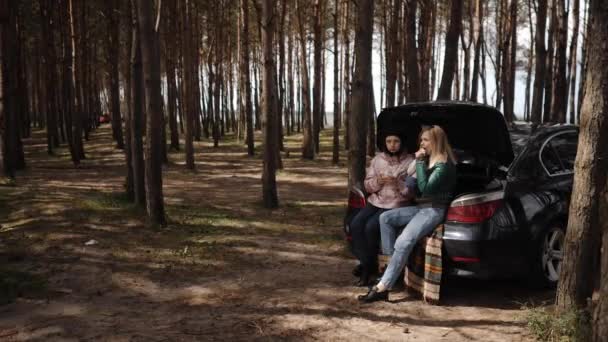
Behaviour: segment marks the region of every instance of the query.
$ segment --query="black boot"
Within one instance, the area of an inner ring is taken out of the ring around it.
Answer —
[[[360,264],[358,264],[352,271],[353,276],[358,277],[360,277],[362,273],[362,265]]]
[[[369,303],[377,301],[388,301],[388,290],[386,290],[379,292],[377,287],[373,286],[368,292],[368,293],[364,295],[360,295],[358,298],[359,301],[363,303]]]
[[[355,285],[361,287],[367,287],[373,285],[374,285],[377,280],[377,273],[372,270],[371,270],[364,267],[362,269],[361,275],[358,281],[357,281]]]

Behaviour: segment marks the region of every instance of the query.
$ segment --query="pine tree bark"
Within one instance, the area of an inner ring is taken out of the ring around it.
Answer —
[[[242,22],[240,37],[242,37],[242,44],[240,44],[241,52],[240,78],[242,95],[241,93],[241,110],[244,110],[244,115],[246,123],[246,134],[247,152],[249,156],[254,156],[254,135],[253,118],[251,92],[250,61],[249,17],[249,7],[248,0],[240,0],[240,7]]]
[[[421,93],[421,89],[427,86],[420,83],[420,74],[418,64],[418,50],[416,46],[415,33],[416,35],[416,16],[418,0],[406,0],[406,11],[405,15],[407,19],[405,46],[407,66],[407,84],[408,84],[406,97],[408,102],[414,102],[418,101],[422,98]]]
[[[262,0],[262,11],[263,21],[262,28],[263,32],[262,39],[263,56],[264,60],[263,87],[263,112],[265,116],[264,135],[264,147],[262,183],[263,187],[263,199],[264,207],[269,208],[278,208],[278,198],[276,184],[276,173],[277,161],[275,152],[278,147],[277,107],[277,97],[275,85],[275,68],[273,48],[273,38],[275,21],[276,17],[274,14],[274,1],[270,0]]]
[[[74,0],[69,0],[70,26],[71,42],[71,74],[74,93],[74,109],[72,113],[73,133],[72,133],[74,153],[79,162],[74,164],[79,165],[80,160],[85,159],[83,144],[83,125],[84,109],[82,77],[81,75],[83,66],[82,61],[82,53],[85,51],[81,48],[83,39],[82,34],[83,29],[82,14],[86,3],[80,2],[75,3]],[[81,13],[81,21],[76,17]]]
[[[555,27],[557,19],[556,16],[556,0],[551,0],[550,13],[550,21],[548,35],[548,48],[545,62],[547,66],[545,77],[545,92],[544,109],[543,122],[550,122],[552,119],[551,106],[554,86],[553,82],[555,42]]]
[[[15,7],[10,5],[8,0],[1,0],[0,3],[0,115],[0,131],[2,134],[2,146],[3,170],[6,177],[14,178],[17,167],[17,153],[18,140],[20,140],[18,120],[17,119],[17,78],[16,55],[10,52],[15,50],[18,43],[16,39],[16,12]]]
[[[289,135],[293,134],[294,129],[295,113],[295,94],[297,94],[297,91],[294,92],[294,85],[295,87],[294,77],[287,77],[288,98],[287,111],[287,134]],[[287,60],[288,75],[294,75],[294,63],[293,59],[295,47],[293,44],[293,39],[294,35],[293,30],[289,30],[288,35],[288,62]],[[293,19],[290,19],[290,25],[292,25]]]
[[[531,111],[531,121],[536,125],[540,124],[542,120],[544,90],[545,86],[544,81],[545,81],[547,53],[545,45],[545,35],[547,11],[547,0],[537,0],[537,7],[536,16],[537,20],[536,25],[535,50],[534,90],[533,95]]]
[[[193,41],[192,37],[193,33],[192,12],[192,3],[187,0],[181,3],[182,26],[182,30],[181,34],[182,38],[181,52],[182,56],[182,62],[184,73],[184,92],[185,140],[185,160],[186,168],[190,170],[195,170],[194,149],[193,141],[195,133],[194,124],[194,116],[196,112],[195,103],[199,100],[195,98],[194,89],[194,68],[198,68],[194,64],[192,51]]]
[[[451,14],[449,28],[446,34],[444,64],[441,82],[438,92],[437,100],[447,100],[451,99],[452,87],[458,52],[458,40],[462,27],[462,8],[463,0],[452,0],[451,9]]]
[[[344,66],[343,71],[344,79],[343,83],[344,95],[344,104],[343,117],[345,129],[344,144],[345,150],[349,150],[350,132],[349,125],[350,127],[351,107],[351,69],[350,65],[351,61],[350,54],[350,5],[351,1],[347,0],[344,0],[345,4],[343,33],[344,41]]]
[[[574,22],[573,27],[573,32],[571,40],[568,67],[570,71],[567,82],[566,82],[569,87],[569,94],[568,98],[569,106],[569,123],[574,124],[576,117],[576,102],[575,100],[576,92],[578,61],[577,63],[578,47],[579,26],[580,4],[580,0],[573,0],[573,5],[572,14]]]
[[[333,61],[334,67],[334,76],[333,83],[334,81],[333,93],[334,97],[333,118],[333,132],[332,165],[338,165],[339,161],[339,139],[340,117],[340,94],[339,87],[340,77],[339,62],[340,58],[339,41],[339,34],[340,0],[334,0],[334,10],[333,17],[334,21],[333,34],[334,52],[333,50],[334,57]]]
[[[127,1],[127,13],[126,20],[127,24],[126,49],[126,61],[127,59],[126,67],[123,71],[125,82],[125,86],[124,90],[126,106],[125,107],[125,149],[124,149],[127,172],[125,179],[125,190],[127,198],[130,201],[135,202],[134,174],[133,161],[133,154],[132,123],[132,94],[133,90],[132,85],[132,78],[131,65],[134,30],[132,14],[131,1]]]
[[[300,45],[300,73],[302,78],[301,87],[303,111],[303,129],[302,158],[311,160],[314,159],[315,153],[315,146],[311,118],[310,93],[310,89],[308,72],[306,48],[306,33],[304,23],[305,8],[303,7],[302,0],[296,0],[297,7],[296,9],[298,21],[298,25]]]
[[[133,169],[134,199],[135,204],[142,208],[146,207],[145,169],[144,160],[142,130],[144,114],[144,84],[142,66],[141,48],[137,9],[137,0],[131,0],[132,17],[131,64],[131,108],[130,112],[131,118],[131,126],[130,124],[132,156],[131,160]]]
[[[514,110],[515,71],[517,40],[517,28],[518,0],[511,0],[509,7],[509,14],[504,17],[507,22],[506,27],[503,37],[502,50],[502,67],[503,69],[501,73],[502,85],[502,94],[504,102],[504,113],[505,119],[508,123],[512,123],[515,119]]]
[[[473,23],[474,49],[474,55],[472,75],[471,86],[470,101],[477,102],[478,98],[478,91],[480,68],[480,58],[483,41],[483,32],[482,28],[483,18],[483,5],[481,0],[475,0],[475,14]]]
[[[149,218],[155,223],[164,226],[166,222],[165,218],[162,185],[162,162],[160,153],[162,141],[160,135],[162,116],[161,106],[160,59],[158,27],[154,28],[154,3],[148,0],[137,0],[138,23],[141,39],[142,65],[144,79],[146,118],[147,132],[146,136],[145,159],[146,201],[146,207]]]
[[[53,6],[50,6],[49,0],[39,0],[42,28],[41,32],[42,36],[40,44],[40,50],[42,57],[42,62],[44,67],[41,73],[41,90],[40,107],[46,118],[47,140],[47,153],[52,155],[54,147],[59,147],[59,137],[57,127],[57,113],[59,110],[56,99],[57,97],[55,90],[57,87],[57,75],[56,71],[57,63],[55,48],[54,30],[55,20],[53,20]]]
[[[351,139],[348,154],[348,161],[349,179],[348,184],[349,188],[356,187],[363,190],[363,181],[365,177],[367,130],[368,131],[370,99],[370,92],[372,88],[371,65],[374,2],[373,0],[359,0],[357,8],[357,20],[355,40],[355,72],[353,82],[352,94],[353,104],[352,117],[350,118],[349,127],[350,132],[349,137]]]
[[[177,2],[173,1],[168,4],[169,15],[164,20],[166,31],[165,30],[166,42],[166,64],[165,64],[167,83],[167,106],[170,131],[170,148],[178,152],[180,148],[179,139],[179,134],[177,124],[177,94],[176,74],[177,48],[173,37],[177,32]]]
[[[118,13],[119,2],[116,0],[107,0],[106,5],[107,29],[108,31],[106,43],[107,45],[108,61],[107,65],[108,69],[108,79],[110,100],[111,118],[111,122],[113,137],[116,142],[117,149],[124,149],[124,143],[122,125],[122,121],[120,109],[119,65],[119,48],[120,44],[119,37],[119,17]]]
[[[532,12],[532,0],[527,0],[528,12],[528,20],[530,31],[530,40],[531,44],[529,50],[528,60],[527,67],[526,85],[525,92],[524,115],[524,121],[530,121],[531,98],[530,97],[531,91],[532,69],[535,55],[533,42],[535,41],[535,36],[533,27]]]
[[[566,79],[566,61],[567,45],[568,15],[565,6],[565,0],[556,0],[556,13],[555,50],[555,67],[553,75],[553,92],[550,110],[552,118],[551,121],[558,123],[565,123],[566,119],[566,112],[568,89]]]
[[[278,112],[277,112],[279,135],[279,151],[285,151],[284,140],[284,124],[287,120],[286,110],[285,87],[285,26],[287,15],[287,0],[281,0],[281,13],[279,18],[278,31],[278,51],[279,55],[278,78]],[[282,162],[280,158],[280,153],[278,154],[279,162],[279,169],[283,168]]]
[[[608,165],[606,161],[608,154],[608,74],[608,49],[605,41],[608,34],[608,3],[597,0],[590,0],[590,23],[586,95],[583,101],[578,149],[575,164],[575,175],[564,247],[564,254],[557,294],[557,308],[564,309],[575,307],[586,307],[587,299],[592,296],[594,282],[591,280],[598,271],[595,259],[600,249],[600,237],[603,231],[605,243],[607,234],[606,203]],[[594,317],[595,328],[594,335],[597,341],[604,341],[608,334],[606,308],[606,271],[602,275],[600,301]],[[606,266],[606,249],[604,249],[602,266]]]
[[[390,18],[388,26],[388,30],[386,40],[386,104],[389,108],[395,105],[395,88],[397,77],[397,61],[400,49],[399,42],[397,37],[398,33],[400,9],[401,9],[401,0],[393,0],[386,3],[391,3],[389,8]]]
[[[436,13],[437,1],[429,0],[418,0],[420,4],[420,29],[418,35],[418,41],[419,45],[418,54],[418,58],[420,65],[420,82],[420,101],[428,101],[431,97],[434,89],[435,77],[431,75],[431,67],[434,59],[433,48],[435,40],[436,24]]]
[[[314,68],[313,91],[312,123],[314,146],[313,155],[319,150],[319,136],[321,125],[321,96],[322,44],[323,37],[322,30],[323,20],[322,22],[323,15],[322,11],[323,5],[323,0],[315,0],[314,11],[314,15],[311,17],[313,22],[312,21],[314,40],[313,50]],[[306,133],[306,124],[305,126],[305,135]]]
[[[73,0],[67,1],[67,9],[69,28],[69,36],[67,39],[67,44],[68,48],[66,53],[69,65],[68,70],[70,94],[68,98],[70,110],[69,116],[70,118],[69,126],[66,122],[66,131],[70,132],[69,136],[70,140],[72,162],[75,166],[79,165],[83,155],[82,140],[82,133],[81,100],[78,89],[78,83],[77,83],[79,67],[77,64],[77,58],[76,33],[76,27]]]
[[[580,116],[581,112],[582,102],[584,98],[584,94],[586,79],[587,59],[588,33],[590,28],[589,19],[588,21],[589,13],[589,3],[587,0],[586,5],[586,9],[584,15],[584,19],[585,27],[583,31],[582,43],[581,54],[581,61],[582,61],[580,65],[581,69],[581,76],[578,93],[577,100],[578,104],[577,117],[576,121],[580,123]]]
[[[201,21],[198,17],[198,6],[192,1],[187,1],[190,5],[190,18],[189,20],[191,28],[194,27],[190,36],[191,38],[191,47],[188,51],[192,54],[191,60],[192,66],[191,85],[193,97],[191,106],[192,108],[192,113],[191,113],[193,122],[194,138],[197,141],[201,141],[202,128],[201,119],[201,111],[200,101],[201,95],[199,67],[200,63],[200,56],[199,52],[201,49]]]

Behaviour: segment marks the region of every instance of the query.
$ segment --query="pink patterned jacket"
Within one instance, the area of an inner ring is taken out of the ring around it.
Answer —
[[[364,181],[365,189],[369,195],[367,201],[378,208],[389,209],[407,206],[415,196],[405,185],[404,181],[406,176],[411,176],[416,177],[415,164],[415,159],[413,155],[405,153],[399,156],[391,156],[386,153],[380,152],[374,157],[366,171],[366,177]],[[381,176],[390,176],[398,178],[398,182],[380,185],[378,181]]]

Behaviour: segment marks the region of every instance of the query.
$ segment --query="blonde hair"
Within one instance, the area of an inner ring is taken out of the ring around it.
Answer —
[[[423,128],[420,134],[420,139],[422,136],[422,134],[428,132],[433,148],[433,154],[442,154],[446,156],[448,160],[455,164],[457,163],[456,159],[451,146],[448,140],[447,135],[443,129],[440,126],[434,125],[423,127]]]

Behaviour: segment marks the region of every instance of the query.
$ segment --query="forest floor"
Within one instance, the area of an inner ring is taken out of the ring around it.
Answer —
[[[268,211],[261,206],[261,157],[247,157],[245,148],[232,138],[215,149],[207,142],[196,142],[197,172],[185,171],[183,152],[170,152],[170,164],[164,168],[164,193],[169,225],[164,229],[145,224],[142,211],[131,206],[122,194],[125,170],[123,152],[113,148],[110,129],[106,126],[93,133],[85,148],[87,156],[79,168],[73,168],[66,148],[59,149],[54,157],[46,155],[44,133],[38,132],[25,141],[28,169],[18,174],[16,184],[0,186],[0,271],[6,288],[13,285],[14,301],[0,305],[0,341],[197,341],[306,340],[485,341],[529,341],[533,339],[526,327],[523,306],[554,298],[551,291],[532,291],[517,281],[452,281],[446,285],[442,306],[430,306],[401,292],[392,294],[390,303],[359,304],[355,297],[366,290],[352,286],[354,261],[344,246],[341,224],[345,206],[346,168],[331,166],[330,132],[323,132],[321,153],[315,162],[300,159],[298,135],[286,139],[287,155],[283,154],[284,170],[277,174],[280,208]]]

